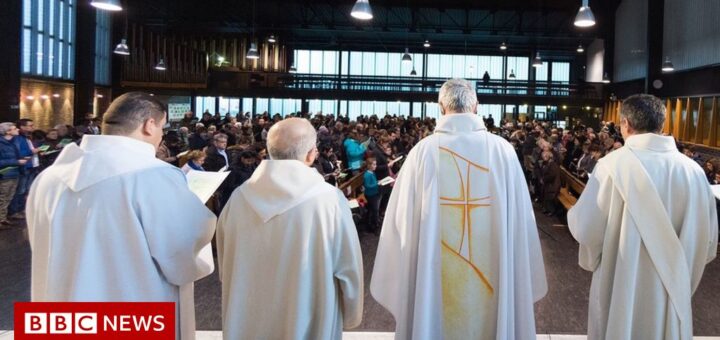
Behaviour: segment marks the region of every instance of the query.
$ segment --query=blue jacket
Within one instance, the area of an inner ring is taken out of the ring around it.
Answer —
[[[0,171],[9,167],[15,167],[15,169],[10,170],[0,175],[0,179],[11,179],[18,178],[20,173],[19,170],[20,165],[19,165],[18,161],[21,157],[19,152],[15,144],[11,141],[9,141],[2,137],[0,137]]]
[[[347,138],[344,142],[345,151],[348,163],[348,168],[352,170],[357,170],[361,168],[365,153],[366,147],[357,141],[350,138]]]
[[[364,192],[365,196],[373,197],[379,194],[379,190],[378,181],[374,173],[370,171],[366,171],[364,175]]]
[[[26,137],[22,135],[14,136],[11,141],[15,144],[20,156],[19,158],[32,157],[33,155],[32,151],[28,145],[28,141]],[[28,169],[32,168],[32,161],[28,161],[24,167],[24,169]]]

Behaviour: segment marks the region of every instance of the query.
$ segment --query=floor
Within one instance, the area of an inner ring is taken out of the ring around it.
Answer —
[[[563,337],[559,335],[586,334],[588,295],[591,275],[577,266],[577,246],[561,218],[549,218],[537,212],[537,217],[549,288],[548,294],[535,305],[537,334],[550,335],[539,339],[583,339],[584,337]],[[30,252],[25,228],[16,228],[8,230],[0,230],[0,331],[1,330],[12,330],[12,302],[29,300],[30,266]],[[373,332],[369,333],[348,333],[344,339],[385,339],[392,336],[394,321],[391,315],[373,299],[368,290],[378,239],[374,234],[360,233],[364,259],[366,285],[364,318],[362,324],[352,332]],[[708,265],[699,287],[693,298],[694,331],[697,336],[716,336],[720,334],[720,260],[715,260]],[[217,273],[203,279],[195,284],[197,329],[211,331],[221,329],[220,311],[221,293]],[[219,339],[219,332],[202,332],[200,339]],[[1,331],[0,339],[10,335]]]

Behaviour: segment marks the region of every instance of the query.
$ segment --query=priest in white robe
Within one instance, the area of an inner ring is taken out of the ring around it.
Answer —
[[[571,232],[580,245],[579,260],[580,267],[593,272],[589,301],[588,340],[691,340],[693,335],[691,297],[698,286],[706,264],[715,258],[718,240],[715,200],[702,170],[698,164],[678,151],[673,138],[659,135],[665,119],[665,104],[651,95],[638,95],[625,99],[621,112],[621,131],[626,140],[625,146],[611,153],[599,161],[577,203],[568,213],[568,221]]]
[[[177,168],[155,158],[155,153],[162,137],[166,114],[163,105],[147,94],[132,92],[117,98],[104,114],[103,136],[86,135],[80,145],[71,144],[65,147],[54,163],[37,177],[30,191],[27,207],[29,239],[32,252],[31,301],[124,302],[174,302],[176,307],[176,337],[184,339],[194,339],[195,332],[193,282],[211,273],[214,269],[213,263],[201,260],[200,250],[211,242],[215,228],[215,217],[189,189],[183,173]]]
[[[268,150],[271,160],[263,161],[249,180],[235,190],[219,218],[217,239],[222,295],[223,338],[231,339],[341,339],[343,328],[354,328],[360,324],[363,310],[363,273],[362,256],[357,233],[347,200],[337,188],[326,183],[323,177],[311,166],[317,156],[316,131],[306,119],[292,118],[273,125],[268,134]]]
[[[412,149],[399,174],[390,198],[380,238],[371,285],[371,292],[375,299],[392,313],[396,322],[396,339],[495,339],[499,340],[532,339],[536,338],[533,304],[546,294],[547,288],[542,254],[532,206],[522,170],[512,147],[507,141],[488,132],[476,113],[477,97],[473,86],[465,80],[454,79],[445,83],[440,90],[439,103],[443,115],[439,120],[434,134],[424,139]]]

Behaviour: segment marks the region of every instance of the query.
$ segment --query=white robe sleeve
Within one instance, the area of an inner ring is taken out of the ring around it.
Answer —
[[[197,280],[210,274],[214,269],[214,264],[203,261],[199,256],[201,249],[211,242],[215,229],[216,218],[188,188],[185,178],[179,170],[163,168],[155,171],[149,171],[147,180],[150,185],[146,190],[165,193],[167,200],[149,200],[142,197],[143,190],[138,190],[141,196],[137,198],[140,223],[143,227],[151,255],[164,275],[170,283],[180,286]]]
[[[355,225],[352,218],[352,214],[345,197],[338,190],[339,206],[339,212],[337,215],[337,227],[335,235],[333,254],[334,260],[334,276],[340,290],[340,295],[344,325],[345,328],[353,328],[359,326],[362,320],[364,292],[364,287],[362,253]]]
[[[611,197],[614,189],[611,177],[606,171],[604,164],[600,162],[590,177],[580,197],[574,206],[568,211],[567,218],[570,231],[579,244],[579,264],[584,270],[594,272],[600,263],[610,208]]]
[[[402,300],[408,295],[401,290],[406,279],[403,262],[408,255],[403,255],[403,250],[406,243],[406,230],[417,223],[414,218],[415,214],[415,203],[407,199],[412,197],[416,199],[416,168],[417,164],[416,157],[417,152],[414,148],[409,154],[403,166],[400,170],[390,196],[382,228],[374,265],[370,288],[372,296],[398,320],[402,304],[407,302]]]

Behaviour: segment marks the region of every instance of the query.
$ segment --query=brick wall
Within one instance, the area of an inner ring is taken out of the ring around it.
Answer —
[[[32,119],[36,128],[44,130],[51,128],[58,124],[68,124],[72,125],[73,121],[74,89],[72,84],[57,82],[50,82],[28,79],[21,79],[21,86],[20,111],[20,117]]]

